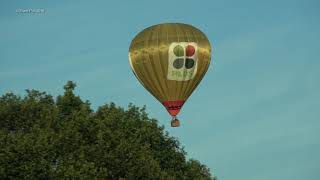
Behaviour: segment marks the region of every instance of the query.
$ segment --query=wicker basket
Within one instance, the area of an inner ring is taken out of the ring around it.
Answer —
[[[180,121],[177,119],[173,119],[171,122],[171,127],[179,127],[180,125]]]

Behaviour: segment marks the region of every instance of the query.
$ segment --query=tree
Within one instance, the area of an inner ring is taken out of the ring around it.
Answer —
[[[77,84],[70,81],[64,86],[65,91],[63,95],[58,96],[55,102],[51,95],[34,90],[27,90],[27,94],[23,98],[12,93],[8,93],[0,97],[0,179],[53,179],[78,178],[89,179],[93,178],[102,179],[199,179],[213,179],[208,168],[197,160],[186,160],[186,153],[176,138],[169,136],[163,126],[159,126],[156,119],[149,118],[144,107],[140,108],[130,104],[127,109],[117,107],[114,103],[106,104],[98,108],[95,112],[91,110],[89,101],[82,101],[80,97],[75,95],[73,91]]]

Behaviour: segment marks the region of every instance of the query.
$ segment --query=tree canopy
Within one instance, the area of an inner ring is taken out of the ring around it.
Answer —
[[[167,180],[174,179],[198,180],[205,179],[214,179],[207,167],[196,160],[186,158],[186,153],[176,138],[172,137],[165,131],[163,126],[159,126],[156,119],[149,118],[144,107],[140,108],[130,104],[126,109],[117,106],[113,103],[102,105],[96,111],[92,110],[88,101],[83,101],[80,97],[75,95],[73,91],[77,84],[70,81],[64,86],[65,92],[54,100],[53,96],[36,90],[26,90],[26,95],[22,97],[13,93],[6,93],[0,97],[0,179],[63,179],[67,178],[96,179],[163,179]]]

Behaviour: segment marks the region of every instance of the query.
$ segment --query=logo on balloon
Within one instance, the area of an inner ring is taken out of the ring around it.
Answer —
[[[169,48],[168,69],[167,79],[170,80],[182,81],[186,81],[191,79],[196,75],[197,71],[197,44],[193,42],[174,42],[172,43],[171,43]]]

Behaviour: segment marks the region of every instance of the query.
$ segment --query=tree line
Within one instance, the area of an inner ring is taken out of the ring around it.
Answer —
[[[113,102],[100,106],[95,112],[91,109],[89,101],[84,101],[78,96],[73,93],[76,86],[75,82],[69,81],[64,87],[64,93],[55,98],[47,93],[34,90],[26,90],[26,95],[22,97],[13,93],[6,93],[0,97],[0,179],[112,179],[119,180],[130,179],[197,180],[215,179],[207,167],[196,160],[186,158],[186,153],[176,138],[172,137],[165,131],[163,126],[159,126],[156,119],[149,118],[144,107],[140,108],[130,103],[127,109],[116,106]]]

